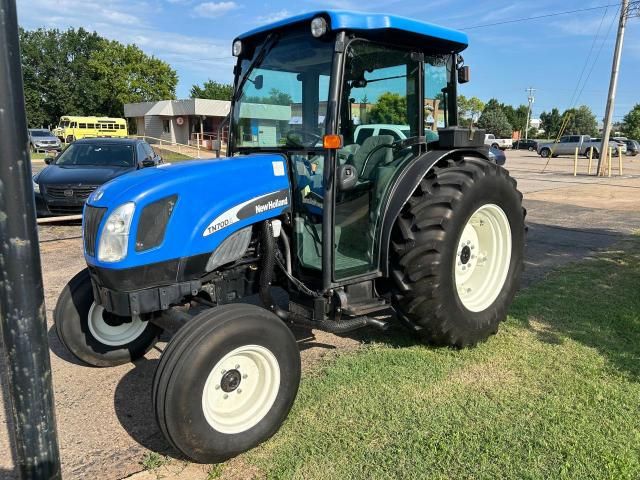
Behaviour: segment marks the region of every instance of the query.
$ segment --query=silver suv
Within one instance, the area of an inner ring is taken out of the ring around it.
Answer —
[[[52,151],[60,151],[62,147],[59,139],[52,134],[48,129],[29,129],[28,132],[30,150],[33,152],[45,151],[43,152]]]

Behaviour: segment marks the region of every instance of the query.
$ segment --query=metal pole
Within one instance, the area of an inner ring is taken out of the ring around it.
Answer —
[[[0,298],[0,327],[8,373],[7,378],[14,430],[13,435],[19,472],[23,479],[57,479],[61,478],[45,312],[44,297],[30,162],[28,147],[17,20],[15,0],[0,0],[0,130],[2,137],[0,144],[0,249],[1,275]]]
[[[525,90],[528,94],[528,105],[527,118],[525,128],[525,139],[527,142],[528,138],[528,132],[530,123],[530,119],[532,104],[534,101],[534,95],[535,89],[534,89],[530,87],[529,88]]]
[[[622,0],[622,3],[613,60],[610,83],[604,121],[604,132],[600,152],[606,152],[609,145],[610,136],[614,107],[620,62],[623,44],[625,28],[629,4],[629,0]],[[598,161],[598,175],[605,175],[604,167],[601,168],[601,159],[602,155],[600,155]]]

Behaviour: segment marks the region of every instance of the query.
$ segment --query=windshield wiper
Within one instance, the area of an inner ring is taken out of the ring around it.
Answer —
[[[248,79],[250,74],[257,65],[263,61],[265,57],[277,42],[279,36],[274,33],[270,33],[267,37],[260,48],[258,52],[255,56],[253,60],[249,65],[244,75],[239,82],[235,93],[233,99],[235,101],[237,100],[241,93],[245,84]]]

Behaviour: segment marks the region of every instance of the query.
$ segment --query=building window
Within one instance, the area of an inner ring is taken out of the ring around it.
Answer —
[[[170,132],[170,121],[166,119],[164,120],[163,121],[163,133],[169,134]]]

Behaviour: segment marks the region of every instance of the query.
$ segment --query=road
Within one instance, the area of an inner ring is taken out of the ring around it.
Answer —
[[[84,268],[80,227],[76,225],[41,226],[40,235],[57,417],[64,479],[85,478],[118,479],[143,470],[140,461],[149,450],[175,456],[156,427],[152,411],[150,393],[151,381],[164,341],[136,364],[107,369],[94,369],[79,365],[61,346],[52,327],[52,310],[62,287],[75,273]],[[554,267],[589,256],[592,252],[609,247],[640,227],[640,157],[625,159],[624,177],[598,178],[583,175],[574,178],[572,159],[552,159],[546,171],[542,173],[546,161],[529,152],[509,152],[506,166],[517,180],[519,188],[524,194],[529,229],[524,286],[540,280]],[[358,337],[342,338],[320,332],[298,331],[305,369],[336,349],[355,349],[359,346]],[[12,478],[12,458],[7,428],[7,404],[0,411],[0,478]],[[581,159],[581,172],[586,170],[586,162]],[[0,387],[5,398],[6,387],[3,383]],[[40,162],[33,166],[40,169],[44,164]]]

